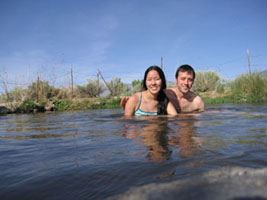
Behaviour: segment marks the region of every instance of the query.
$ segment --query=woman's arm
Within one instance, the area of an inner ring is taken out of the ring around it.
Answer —
[[[139,99],[138,94],[134,94],[134,95],[130,97],[126,103],[125,107],[125,111],[124,115],[127,116],[133,116],[136,109],[138,105],[139,101]]]

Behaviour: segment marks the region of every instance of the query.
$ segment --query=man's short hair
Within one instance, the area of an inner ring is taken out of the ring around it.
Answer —
[[[185,64],[186,65],[181,65],[177,70],[175,76],[177,79],[178,77],[178,75],[180,71],[182,72],[186,72],[194,74],[193,75],[193,81],[195,78],[195,72],[193,68],[189,65]]]

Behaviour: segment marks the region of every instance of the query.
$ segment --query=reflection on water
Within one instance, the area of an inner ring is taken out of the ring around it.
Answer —
[[[198,147],[204,140],[204,138],[198,137],[196,136],[195,125],[196,120],[195,117],[197,114],[193,115],[181,115],[175,118],[171,117],[156,117],[154,116],[143,119],[146,123],[140,128],[140,124],[133,124],[125,129],[125,133],[121,135],[126,138],[133,139],[138,142],[147,147],[147,159],[157,162],[161,162],[165,160],[168,160],[172,153],[172,149],[171,151],[169,147],[176,148],[180,156],[192,154],[200,150]]]
[[[177,131],[175,131],[175,133],[178,138],[178,140],[171,138],[170,141],[171,143],[179,148],[179,154],[182,155],[187,155],[192,154],[200,150],[198,147],[202,140],[202,138],[197,136],[196,133],[196,125],[195,127],[196,120],[195,116],[200,114],[196,114],[194,115],[183,115],[179,116],[178,120],[175,122],[173,126],[177,127]]]
[[[122,110],[95,110],[91,111],[25,115],[12,115],[0,116],[0,199],[102,199],[125,191],[133,187],[153,182],[163,182],[195,176],[209,170],[225,166],[235,166],[259,168],[266,167],[267,163],[266,153],[267,141],[267,105],[222,105],[213,107],[208,107],[206,112],[197,114],[181,114],[176,117],[157,116],[124,118]]]
[[[139,125],[133,125],[121,136],[128,138],[133,139],[137,142],[139,142],[143,144],[147,148],[146,153],[147,151],[147,158],[156,162],[160,162],[169,158],[171,152],[168,148],[168,135],[167,137],[168,129],[168,120],[163,118],[159,119],[158,117],[152,117],[148,117],[146,120],[146,124],[143,124],[143,127],[139,127]]]

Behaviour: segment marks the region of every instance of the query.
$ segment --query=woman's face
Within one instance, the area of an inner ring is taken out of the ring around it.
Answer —
[[[159,74],[156,70],[152,70],[148,72],[146,79],[146,85],[148,90],[153,94],[158,94],[161,89],[162,83],[162,81]]]

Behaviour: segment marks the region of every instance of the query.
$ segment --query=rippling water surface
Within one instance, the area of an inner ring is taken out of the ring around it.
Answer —
[[[168,182],[174,180],[187,178],[207,171],[225,166],[235,166],[255,168],[263,168],[267,166],[267,105],[239,105],[229,104],[210,107],[203,113],[197,114],[181,114],[176,117],[141,117],[123,118],[123,110],[99,110],[71,112],[0,116],[0,199],[103,199],[123,192],[131,188],[150,183]]]

